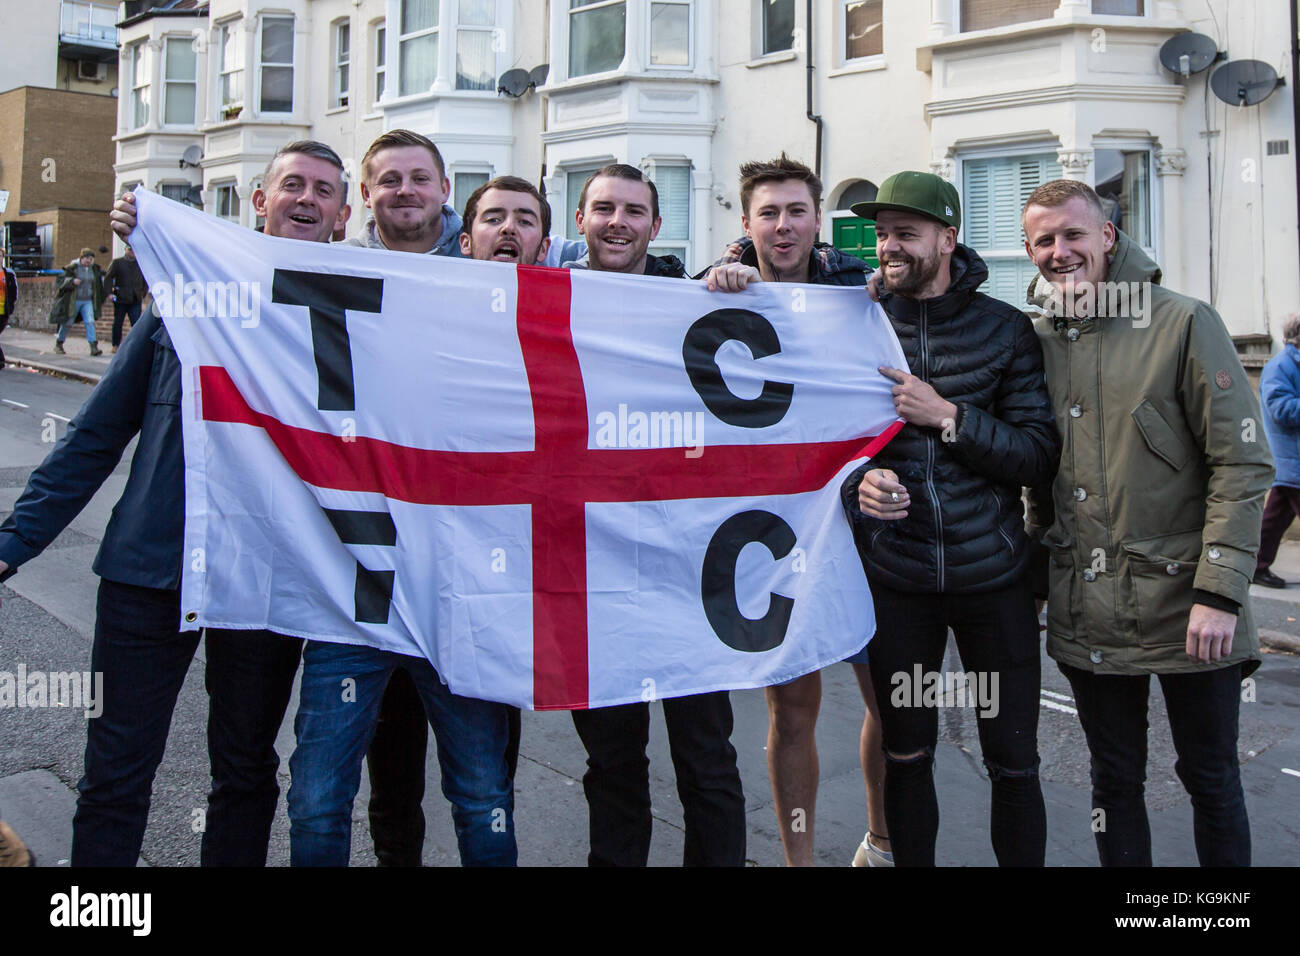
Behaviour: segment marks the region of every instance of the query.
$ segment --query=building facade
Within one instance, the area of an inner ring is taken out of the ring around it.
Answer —
[[[35,3],[3,0],[6,14],[0,40],[0,222],[5,222],[5,247],[24,252],[13,261],[25,271],[62,267],[85,246],[97,248],[110,242],[106,214],[112,203],[117,73],[116,4],[75,0]],[[39,255],[26,256],[25,238],[39,239]]]
[[[572,235],[577,194],[589,171],[614,160],[643,167],[659,187],[664,225],[652,249],[679,255],[697,271],[742,231],[737,172],[742,161],[786,153],[817,165],[825,185],[823,239],[871,259],[875,247],[871,227],[848,210],[895,170],[928,168],[955,182],[966,206],[962,238],[989,260],[991,293],[1019,305],[1032,273],[1019,225],[1020,204],[1037,184],[1063,175],[1096,185],[1116,220],[1163,264],[1166,284],[1215,303],[1244,349],[1267,353],[1286,314],[1300,308],[1290,9],[1286,0],[487,0],[141,0],[123,5],[116,178],[119,189],[139,182],[251,227],[257,222],[248,200],[276,146],[292,138],[319,138],[339,149],[353,173],[369,141],[382,130],[406,126],[432,136],[445,156],[456,206],[488,176],[511,172],[542,183],[556,214],[556,230]],[[1230,60],[1257,59],[1273,65],[1288,83],[1256,107],[1225,104],[1206,89],[1212,69],[1185,77],[1161,67],[1158,52],[1168,38],[1191,31],[1208,35]],[[356,191],[350,235],[365,221]]]

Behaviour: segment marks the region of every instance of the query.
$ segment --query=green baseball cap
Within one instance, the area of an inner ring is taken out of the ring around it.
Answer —
[[[918,213],[950,226],[961,228],[961,211],[957,191],[952,184],[934,174],[916,171],[903,171],[890,176],[879,188],[875,201],[852,204],[851,209],[856,216],[874,220],[880,210],[893,210]]]

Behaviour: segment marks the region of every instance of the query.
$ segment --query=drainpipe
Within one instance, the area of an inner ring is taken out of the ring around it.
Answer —
[[[813,112],[813,93],[814,73],[813,50],[814,37],[813,24],[813,0],[806,0],[806,44],[807,76],[807,97],[806,118],[816,126],[814,173],[820,178],[822,169],[823,118]],[[1294,15],[1294,0],[1293,1],[1293,17]]]
[[[1293,100],[1293,110],[1294,124],[1292,148],[1295,154],[1297,196],[1297,242],[1300,247],[1300,78],[1300,13],[1297,8],[1298,4],[1297,0],[1292,0],[1290,7],[1291,71],[1291,85]]]

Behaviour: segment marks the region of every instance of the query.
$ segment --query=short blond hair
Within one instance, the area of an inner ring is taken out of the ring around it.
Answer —
[[[1076,180],[1058,179],[1042,184],[1033,191],[1026,201],[1022,211],[1022,226],[1028,209],[1035,205],[1051,208],[1056,208],[1064,205],[1075,198],[1083,199],[1095,215],[1098,223],[1104,223],[1107,219],[1101,199],[1094,189],[1085,183]]]

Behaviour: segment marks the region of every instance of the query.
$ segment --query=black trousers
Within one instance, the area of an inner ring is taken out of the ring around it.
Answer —
[[[745,859],[746,837],[744,797],[734,748],[730,741],[734,721],[728,693],[724,691],[663,700],[670,751],[684,813],[686,834],[683,863],[687,866],[743,866]],[[640,703],[572,712],[574,724],[588,754],[588,769],[583,782],[589,806],[590,849],[589,866],[645,866],[648,861],[652,826],[647,747],[649,736],[649,704]]]
[[[124,303],[114,300],[114,316],[111,341],[114,350],[120,345],[123,331],[124,318],[129,317],[132,326],[138,321],[143,307],[140,302]]]
[[[873,686],[879,706],[887,765],[884,788],[885,810],[895,863],[899,866],[933,866],[940,815],[932,772],[940,706],[975,706],[980,747],[992,786],[989,835],[1000,866],[1043,866],[1046,841],[1045,807],[1038,775],[1037,730],[1040,682],[1039,632],[1030,587],[1023,581],[1002,590],[977,594],[917,594],[901,592],[871,583],[878,629],[868,648]],[[940,676],[949,627],[953,630],[964,671],[976,673],[975,693],[936,695],[923,692]]]
[[[397,668],[390,679],[381,704],[379,723],[367,754],[367,766],[371,789],[368,814],[378,865],[389,867],[421,867],[426,828],[422,805],[425,789],[425,766],[429,725],[423,703],[407,670]],[[509,741],[506,757],[511,778],[515,775],[520,743],[521,714],[517,708],[509,708]]]
[[[1177,757],[1174,770],[1192,799],[1195,848],[1201,866],[1243,867],[1251,864],[1251,839],[1239,769],[1238,736],[1242,666],[1237,664],[1209,671],[1158,675]],[[1059,663],[1071,685],[1090,751],[1094,814],[1101,811],[1094,830],[1101,866],[1152,866],[1151,839],[1144,798],[1148,744],[1148,706],[1150,675],[1096,674]]]

